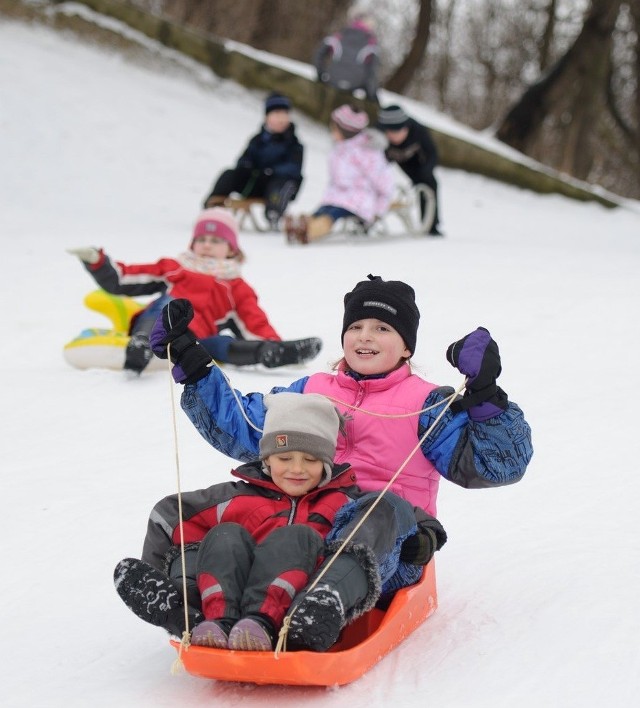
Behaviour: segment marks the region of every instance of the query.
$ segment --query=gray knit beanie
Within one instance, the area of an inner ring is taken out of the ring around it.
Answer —
[[[386,130],[395,131],[400,130],[409,124],[409,117],[399,105],[391,105],[385,108],[381,108],[378,113],[378,126],[382,131]]]
[[[331,402],[325,397],[319,394],[303,394],[282,392],[277,394],[268,394],[263,397],[266,411],[262,437],[259,446],[262,461],[270,455],[287,451],[296,451],[308,453],[324,463],[325,473],[319,486],[326,485],[331,478],[338,434],[341,422],[341,416]],[[264,472],[270,474],[265,465]]]

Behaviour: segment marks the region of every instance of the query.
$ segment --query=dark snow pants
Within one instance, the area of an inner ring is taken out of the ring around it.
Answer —
[[[314,577],[325,571],[319,583],[327,585],[339,593],[344,609],[347,623],[374,607],[380,598],[393,593],[399,588],[415,583],[423,572],[421,567],[405,563],[400,560],[400,551],[403,541],[417,532],[417,523],[413,507],[403,499],[390,492],[369,512],[379,493],[370,493],[343,506],[335,517],[333,529],[326,538],[326,558]],[[365,516],[370,513],[334,561],[329,565],[330,560],[343,542]]]
[[[300,524],[291,525],[279,528],[270,533],[261,543],[257,544],[245,528],[235,523],[222,523],[209,531],[201,543],[196,564],[197,582],[201,597],[203,613],[206,619],[216,619],[227,618],[234,621],[249,614],[259,614],[268,617],[276,628],[280,627],[285,614],[295,596],[306,584],[310,576],[314,572],[322,555],[324,543],[319,533],[310,527]]]
[[[299,189],[301,181],[288,177],[283,177],[275,175],[256,174],[249,168],[241,167],[224,171],[217,180],[210,194],[205,198],[205,204],[211,196],[227,196],[234,192],[241,194],[244,198],[264,198],[266,202],[265,213],[268,220],[271,216],[280,217],[285,211],[289,202],[294,199]]]

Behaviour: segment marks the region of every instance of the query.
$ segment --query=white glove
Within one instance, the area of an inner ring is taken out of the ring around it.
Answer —
[[[81,247],[68,249],[67,248],[67,252],[77,257],[84,262],[89,264],[93,264],[97,263],[100,259],[100,251],[94,247]]]

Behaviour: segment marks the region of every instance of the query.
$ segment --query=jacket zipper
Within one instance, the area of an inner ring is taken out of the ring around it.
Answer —
[[[297,507],[297,500],[294,498],[289,497],[291,504],[291,510],[288,518],[287,525],[292,525],[294,522],[294,518],[296,513]]]

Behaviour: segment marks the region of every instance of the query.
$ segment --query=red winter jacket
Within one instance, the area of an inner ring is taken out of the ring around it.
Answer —
[[[355,484],[356,477],[349,464],[334,465],[332,478],[325,486],[318,487],[301,497],[292,498],[283,493],[262,471],[262,463],[258,461],[243,465],[231,473],[243,481],[219,483],[208,488],[182,494],[183,526],[185,543],[200,542],[212,527],[224,522],[238,523],[248,530],[258,544],[276,528],[297,523],[311,526],[324,538],[330,531],[337,512],[344,504],[363,495]],[[170,546],[181,544],[178,514],[177,495],[171,495],[156,504],[150,516],[142,559],[155,567],[162,568],[165,555]]]
[[[235,322],[246,339],[265,339],[281,341],[280,337],[259,305],[256,293],[246,281],[239,277],[224,279],[210,274],[189,269],[173,258],[163,258],[153,263],[139,264],[112,263],[106,255],[101,254],[101,259],[87,268],[99,285],[109,293],[122,295],[135,296],[165,293],[174,298],[186,298],[193,304],[194,316],[189,328],[201,339],[218,334],[219,324],[232,318]]]

